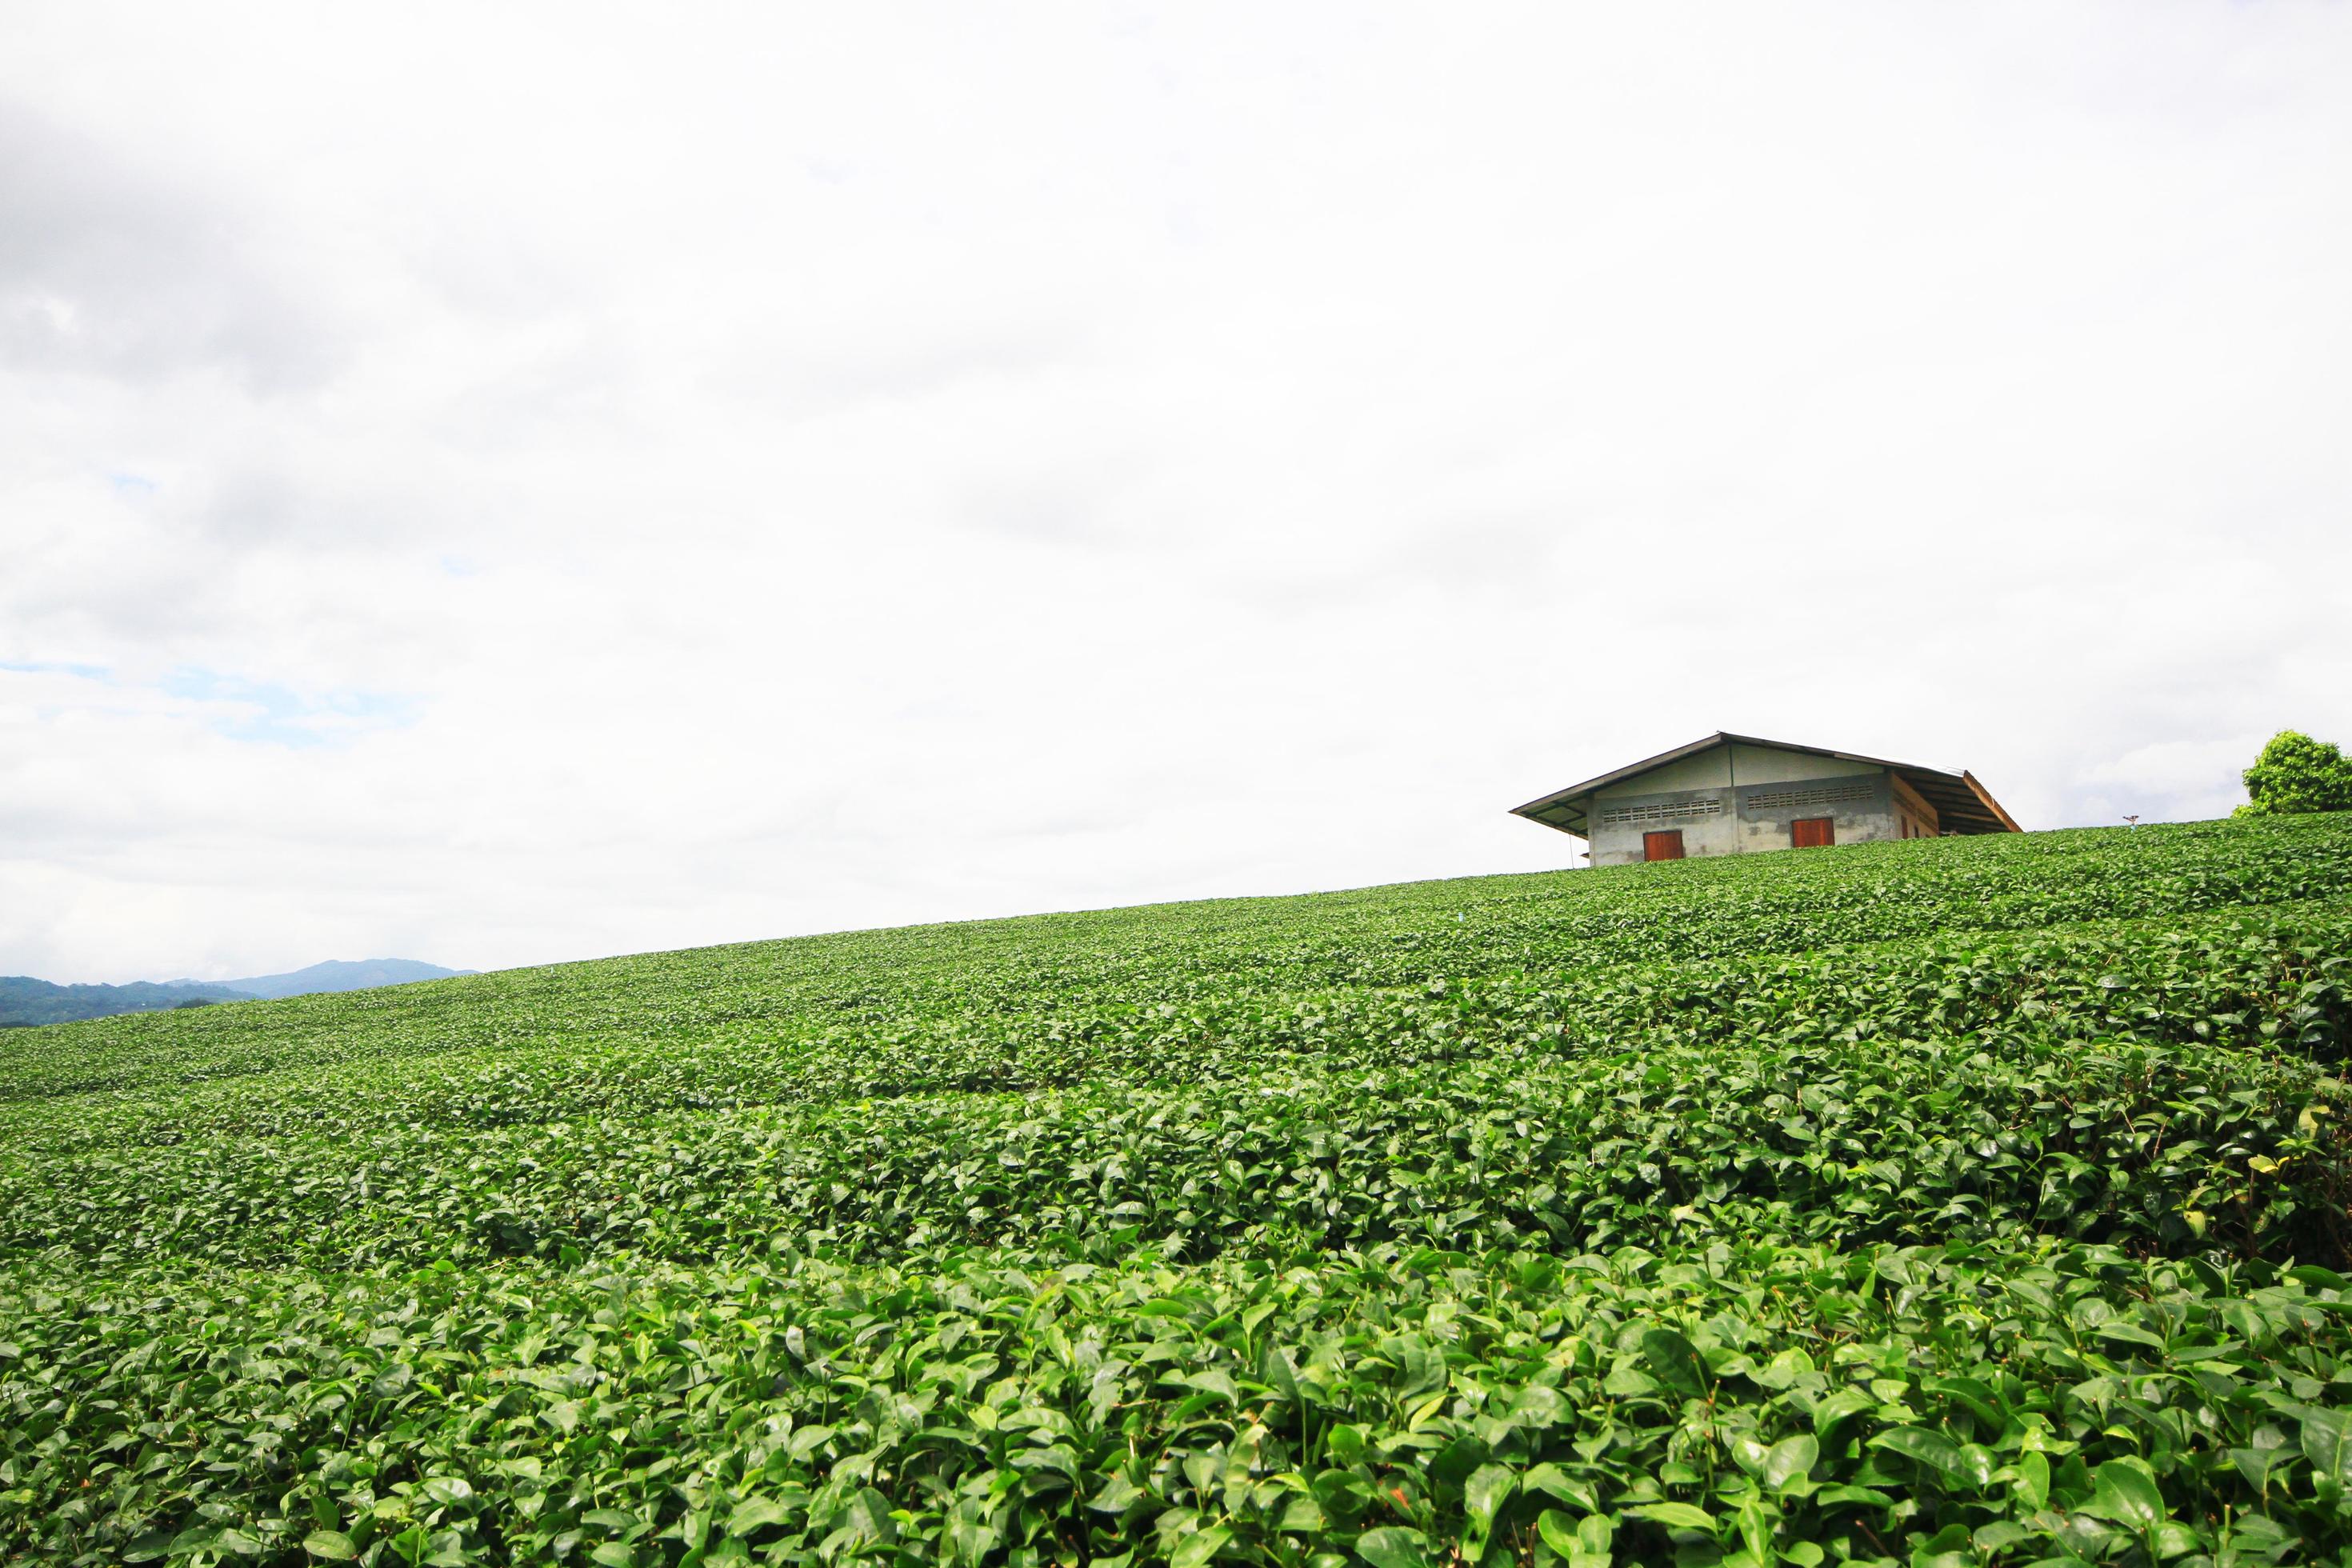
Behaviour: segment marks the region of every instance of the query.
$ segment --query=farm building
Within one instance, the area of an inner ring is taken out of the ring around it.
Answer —
[[[1974,776],[1820,748],[1719,732],[1514,807],[1514,814],[1589,840],[1593,866],[1900,838],[2019,831],[2016,823]]]

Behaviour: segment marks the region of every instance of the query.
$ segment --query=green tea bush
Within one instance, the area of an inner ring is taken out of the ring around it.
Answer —
[[[821,1563],[1410,1564],[2277,1563],[2349,1559],[2351,1264],[2352,819],[2303,816],[2111,833],[1954,840],[824,937],[15,1032],[0,1038],[0,1555],[85,1563]]]
[[[900,1267],[427,1270],[403,1277],[153,1273],[0,1279],[0,1306],[14,1324],[0,1380],[0,1518],[22,1551],[98,1561],[778,1562],[866,1558],[936,1562],[1478,1561],[1656,1562],[2292,1561],[2335,1548],[2352,1471],[2347,1282],[2322,1268],[2152,1261],[2079,1245],[1838,1250],[1751,1242],[1666,1257],[1397,1251],[1180,1264],[1140,1253],[1115,1267],[947,1255]]]

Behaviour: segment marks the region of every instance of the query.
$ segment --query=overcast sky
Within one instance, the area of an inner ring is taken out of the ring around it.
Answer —
[[[2029,827],[2221,815],[2253,750],[2281,726],[2352,737],[2352,8],[2265,5],[1652,6],[121,6],[77,1],[0,11],[0,970],[66,981],[220,976],[386,954],[480,968],[867,925],[1575,865],[1582,843],[1505,814],[1513,804],[1720,727],[1976,771]]]

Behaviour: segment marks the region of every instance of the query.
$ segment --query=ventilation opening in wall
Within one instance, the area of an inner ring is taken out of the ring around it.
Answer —
[[[1874,780],[1851,784],[1755,792],[1747,796],[1746,805],[1751,810],[1800,810],[1874,800],[1877,793]]]
[[[1652,823],[1688,821],[1722,815],[1724,807],[1720,797],[1707,797],[1681,802],[1672,802],[1606,809],[1598,814],[1600,825],[1611,826],[1623,826]]]

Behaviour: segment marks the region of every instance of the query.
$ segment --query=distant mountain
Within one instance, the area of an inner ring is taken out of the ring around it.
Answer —
[[[0,977],[0,1027],[32,1026],[226,1002],[280,998],[308,994],[357,990],[478,973],[447,969],[416,961],[385,959],[363,961],[328,961],[289,973],[215,983],[184,979],[162,983],[62,985],[29,977]]]
[[[223,1002],[256,999],[257,994],[224,985],[188,982],[62,985],[26,976],[0,977],[0,1027],[34,1026],[138,1012],[164,1010]]]
[[[360,961],[326,961],[294,972],[220,982],[223,986],[255,996],[270,999],[317,993],[343,992],[467,974],[478,972],[448,969],[416,961],[395,959]]]

